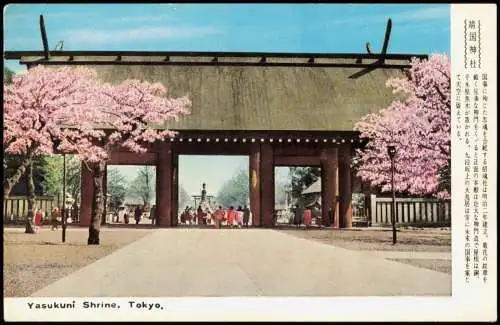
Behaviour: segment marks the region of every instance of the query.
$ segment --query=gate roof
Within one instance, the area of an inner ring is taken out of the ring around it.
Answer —
[[[74,52],[64,51],[52,52],[50,58],[44,58],[43,52],[27,52],[6,52],[5,58],[18,59],[25,64],[70,65],[85,65],[95,68],[102,79],[112,83],[134,78],[163,83],[167,88],[170,95],[177,96],[188,94],[193,103],[191,116],[181,118],[178,122],[168,122],[164,127],[179,130],[204,130],[279,131],[293,130],[304,131],[352,131],[355,123],[364,115],[386,108],[396,97],[386,85],[388,78],[402,76],[402,68],[409,67],[409,61],[414,55],[425,59],[425,55],[388,54],[382,58],[373,54],[324,54],[185,52]],[[364,70],[365,74],[357,74]]]

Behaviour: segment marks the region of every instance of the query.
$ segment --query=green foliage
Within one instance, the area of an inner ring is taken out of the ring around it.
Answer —
[[[12,80],[15,73],[13,71],[6,67],[4,67],[3,70],[3,81],[4,85],[8,85],[12,83]]]
[[[321,169],[318,167],[290,167],[289,175],[290,175],[292,186],[292,197],[300,197],[303,190],[311,185],[320,178],[321,174]]]
[[[144,205],[148,205],[155,196],[156,181],[155,174],[155,170],[153,166],[143,166],[138,172],[137,176],[131,183],[129,187],[129,192],[133,197],[138,198],[142,200]]]
[[[45,194],[55,196],[56,198],[56,202],[62,202],[63,182],[63,157],[58,155],[56,156],[47,156],[41,157],[42,162],[41,173],[43,177],[42,185],[43,185]]]
[[[45,156],[39,158],[41,162],[39,166],[43,179],[42,184],[44,188],[44,192],[48,195],[52,195],[56,197],[58,201],[62,204],[63,186],[64,157],[61,155],[54,155],[52,156]],[[73,199],[78,200],[80,193],[81,172],[79,159],[74,155],[66,155],[66,193],[69,193]]]
[[[226,208],[231,206],[235,207],[242,206],[246,204],[249,197],[249,176],[247,170],[240,170],[228,181],[224,184],[220,190],[217,195],[217,202],[221,205]]]
[[[108,199],[108,203],[111,210],[116,210],[124,203],[127,191],[127,183],[125,178],[118,169],[108,168],[107,175],[107,194],[109,195]]]
[[[28,159],[25,155],[12,155],[4,152],[3,161],[3,180],[4,182],[16,172],[20,165]],[[37,184],[35,185],[39,188],[38,184],[42,180],[43,176],[42,171],[44,167],[44,161],[43,157],[33,157],[33,174],[34,180]],[[26,181],[26,178],[21,177],[18,181]]]
[[[76,202],[80,202],[81,190],[81,164],[77,156],[71,155],[67,155],[67,189],[68,193],[70,193],[72,198],[76,200]]]

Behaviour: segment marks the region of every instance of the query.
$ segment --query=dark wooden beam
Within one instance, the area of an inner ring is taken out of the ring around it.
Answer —
[[[155,165],[157,160],[156,153],[150,152],[143,153],[125,152],[115,151],[110,153],[110,159],[108,163],[110,165]]]
[[[350,163],[351,163],[351,148],[347,145],[342,145],[339,149],[339,228],[352,228],[352,179]]]
[[[214,52],[170,51],[59,51],[52,54],[54,56],[111,56],[115,57],[119,55],[126,56],[142,56],[146,57],[155,56],[164,57],[168,56],[173,57],[233,57],[248,58],[252,57],[259,58],[265,57],[270,58],[312,58],[353,59],[361,58],[364,59],[379,59],[381,55],[376,53],[309,53],[255,52]],[[27,56],[33,57],[44,56],[43,51],[4,51],[4,59],[20,59]],[[428,54],[398,54],[392,53],[386,55],[386,59],[391,60],[408,60],[414,57],[424,59],[428,58]]]
[[[159,146],[156,171],[156,200],[157,226],[162,227],[171,227],[173,223],[172,222],[172,188],[173,168],[172,143],[166,142],[162,142]]]
[[[43,60],[43,61],[36,60],[37,63],[48,65],[124,65],[147,66],[165,65],[166,66],[216,66],[259,67],[263,66],[270,67],[310,67],[312,63],[304,62],[269,62],[265,61],[253,62],[229,62],[219,61],[215,62],[209,61],[204,62],[184,61],[132,61],[90,60],[85,60],[79,61],[75,59],[72,61],[67,60],[65,61],[58,60],[58,61]],[[313,67],[334,68],[370,68],[374,66],[374,64],[359,63],[351,63],[343,62],[341,63],[315,63]],[[387,63],[381,64],[376,64],[376,68],[385,69],[400,69],[412,67],[410,63],[404,64],[391,64]],[[35,61],[22,59],[19,64],[29,64]]]
[[[181,142],[176,142],[172,144],[176,153],[182,155],[248,155],[250,152],[250,143],[244,144],[240,143],[228,142],[229,143],[220,142],[216,143],[214,142],[210,144],[194,142],[190,143],[185,139]]]
[[[381,57],[379,60],[382,64],[386,61],[385,60],[387,53],[388,46],[392,28],[392,20],[389,18],[387,22],[386,29],[386,33],[385,33],[383,46],[381,52]]]
[[[274,227],[274,218],[273,220],[274,210],[275,193],[274,186],[274,172],[273,149],[271,145],[267,143],[263,143],[265,144],[261,144],[260,157],[260,163],[261,168],[260,172],[261,196],[261,226],[266,227]]]
[[[383,46],[381,52],[377,61],[371,64],[367,67],[350,76],[348,76],[352,79],[356,79],[372,71],[385,65],[386,60],[388,57],[387,51],[390,37],[392,28],[392,20],[389,18],[387,22],[385,35],[384,37]],[[369,41],[366,45],[367,52],[372,55]]]
[[[178,178],[179,172],[178,155],[174,152],[172,152],[172,177],[171,206],[172,226],[178,226],[179,202],[179,183]]]
[[[321,156],[322,180],[321,184],[322,188],[322,217],[325,223],[326,224],[330,225],[332,220],[328,220],[330,208],[332,211],[333,219],[333,227],[339,227],[338,206],[337,202],[338,190],[338,152],[337,148],[329,148],[324,150]]]
[[[261,224],[261,176],[260,149],[260,145],[256,143],[251,145],[251,150],[249,162],[249,185],[250,207],[252,214],[252,227],[259,227]]]
[[[48,42],[47,35],[45,27],[43,15],[40,15],[39,20],[41,34],[43,46],[44,48],[44,55],[45,59],[49,59],[50,56],[50,52]]]
[[[321,166],[320,156],[276,156],[275,154],[274,161],[274,165],[277,166]]]

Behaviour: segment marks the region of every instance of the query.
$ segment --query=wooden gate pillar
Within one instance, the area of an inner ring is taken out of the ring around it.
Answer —
[[[157,221],[156,225],[160,227],[172,227],[172,199],[173,171],[172,142],[160,142],[158,146],[158,153],[156,171],[156,201],[157,205],[156,209]]]
[[[261,193],[261,225],[264,227],[274,227],[274,203],[275,199],[274,188],[274,162],[273,147],[268,143],[262,143],[261,146],[261,171],[260,175]]]
[[[321,183],[322,187],[322,219],[327,221],[323,224],[326,224],[338,228],[339,226],[339,211],[337,202],[338,192],[338,152],[337,148],[326,148],[322,150],[321,157],[322,179]],[[329,210],[332,209],[333,219],[333,225],[331,220],[329,220]]]
[[[91,217],[93,196],[93,183],[92,174],[90,170],[86,166],[83,162],[82,164],[81,173],[81,199],[80,203],[79,224],[81,226],[89,226],[91,221]]]
[[[261,176],[260,155],[260,146],[256,143],[251,143],[251,149],[249,165],[249,182],[250,204],[250,208],[252,215],[252,226],[259,227],[261,224],[261,183],[260,174]]]
[[[339,154],[340,158],[339,165],[339,180],[340,200],[339,204],[340,216],[340,228],[352,228],[352,194],[351,169],[350,165],[351,161],[351,149],[349,145],[341,145]]]
[[[174,153],[172,155],[172,198],[171,205],[172,213],[171,211],[172,219],[172,226],[177,226],[179,221],[178,219],[179,217],[179,208],[178,191],[179,187],[178,182],[178,154]]]

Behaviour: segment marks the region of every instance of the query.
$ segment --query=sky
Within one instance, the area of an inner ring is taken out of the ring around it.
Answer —
[[[64,41],[64,50],[117,50],[172,51],[221,51],[334,53],[351,52],[365,52],[365,43],[369,40],[375,53],[381,50],[387,19],[392,18],[393,25],[388,53],[450,53],[450,8],[448,4],[233,4],[10,4],[4,8],[4,50],[43,50],[39,27],[39,15],[43,13],[50,47],[52,50],[60,40]],[[5,64],[16,71],[23,70],[16,62],[10,60]]]
[[[39,27],[39,15],[43,13],[50,50],[60,41],[64,41],[64,50],[114,50],[268,52],[329,53],[365,53],[365,42],[370,42],[373,53],[379,52],[382,46],[387,20],[392,18],[392,31],[387,53],[427,54],[438,53],[450,53],[450,4],[221,4],[10,4],[4,8],[4,50],[43,50]],[[187,156],[180,157],[179,180],[189,193],[198,193],[203,181],[207,182],[207,191],[215,194],[225,181],[231,177],[233,172],[248,167],[248,157]],[[16,72],[25,70],[16,61],[4,60],[4,64]],[[124,168],[127,178],[133,178],[135,174],[134,168]],[[284,178],[287,173],[281,168],[277,178]]]

